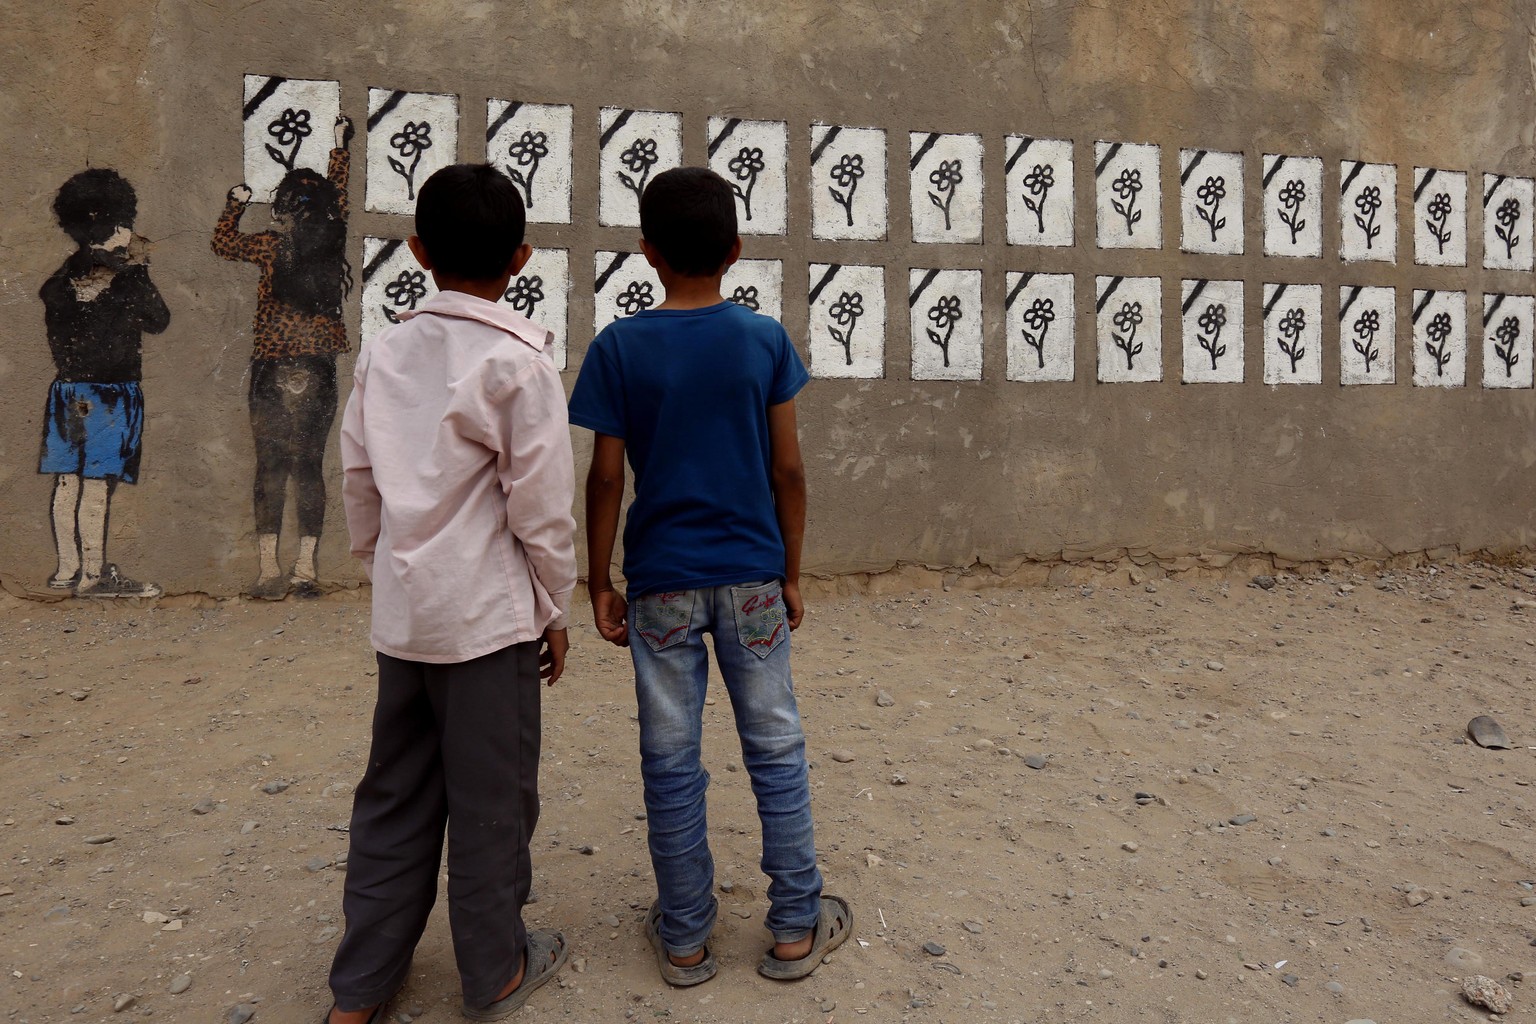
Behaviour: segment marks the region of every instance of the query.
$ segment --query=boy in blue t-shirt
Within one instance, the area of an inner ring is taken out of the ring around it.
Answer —
[[[588,350],[570,403],[570,421],[597,432],[586,491],[590,591],[597,628],[606,640],[631,649],[635,670],[649,845],[659,894],[645,922],[663,979],[680,987],[712,978],[718,966],[706,943],[717,913],[704,810],[709,776],[700,763],[702,716],[707,682],[706,632],[728,691],[763,830],[762,870],[770,877],[767,925],[775,942],[757,968],[766,977],[789,980],[806,976],[851,932],[852,914],[844,899],[824,895],[815,856],[804,738],[792,689],[789,636],[804,614],[798,583],[806,495],[793,400],[808,376],[782,325],[721,298],[720,279],[741,252],[733,194],[724,179],[704,168],[679,168],[654,177],[640,199],[642,250],[666,289],[664,303],[606,327]],[[624,531],[627,600],[612,587],[610,566],[623,492],[625,453],[635,473],[635,496]]]

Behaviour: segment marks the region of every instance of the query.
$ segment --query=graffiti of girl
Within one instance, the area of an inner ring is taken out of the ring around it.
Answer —
[[[270,229],[255,233],[241,232],[238,224],[253,195],[245,184],[232,188],[211,239],[214,252],[225,259],[253,262],[261,268],[254,325],[254,347],[248,398],[257,466],[253,492],[259,563],[258,576],[248,593],[258,599],[279,600],[291,591],[301,597],[320,594],[315,555],[325,513],[324,455],[337,404],[336,355],[348,349],[341,302],[352,286],[351,268],[346,257],[351,120],[338,116],[326,177],[304,167],[286,173],[273,192]],[[293,481],[300,542],[292,570],[285,576],[280,567],[278,548],[288,481]]]
[[[92,598],[157,597],[162,588],[125,577],[104,557],[110,501],[119,483],[135,484],[140,464],[144,403],[141,387],[142,333],[161,334],[169,324],[170,314],[148,273],[144,239],[133,235],[137,196],[129,182],[113,170],[97,168],[75,174],[59,189],[53,207],[60,226],[79,247],[45,283],[40,292],[56,374],[48,395],[39,472],[56,475],[51,514],[59,563],[47,586]]]

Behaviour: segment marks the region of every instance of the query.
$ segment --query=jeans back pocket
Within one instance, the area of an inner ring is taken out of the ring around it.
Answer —
[[[789,631],[780,581],[775,580],[764,583],[753,583],[730,587],[738,640],[741,645],[761,658],[766,658],[787,639]]]
[[[684,641],[690,632],[695,591],[685,591],[644,594],[630,603],[635,632],[642,637],[651,650],[658,652]]]

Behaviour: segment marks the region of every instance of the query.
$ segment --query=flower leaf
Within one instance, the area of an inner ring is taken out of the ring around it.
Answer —
[[[834,326],[829,325],[828,330],[833,339],[840,344],[847,344],[846,337],[840,329]]]
[[[1217,358],[1224,356],[1227,352],[1227,346],[1221,344],[1214,353]]]
[[[276,147],[270,144],[266,144],[265,147],[267,153],[275,162],[285,167],[288,167],[287,155],[282,151]]]
[[[1039,208],[1028,196],[1021,197],[1022,201],[1026,207],[1030,212],[1037,213],[1039,212]]]
[[[1131,356],[1141,355],[1144,347],[1142,343],[1137,343],[1131,350]]]
[[[1304,229],[1307,223],[1305,219],[1299,220],[1293,225],[1296,231],[1300,231]]]
[[[1227,218],[1223,217],[1213,225],[1214,230],[1219,230],[1225,227],[1227,223]]]
[[[932,192],[927,193],[928,197],[934,206],[941,209],[943,208],[943,203],[939,196]]]
[[[1363,217],[1356,213],[1353,218],[1355,224],[1363,230],[1367,230],[1367,223]]]
[[[1126,210],[1125,208],[1120,201],[1111,199],[1112,208],[1118,213],[1124,217]]]
[[[622,183],[631,190],[636,192],[637,188],[634,178],[622,171],[618,171],[617,176]]]
[[[1143,211],[1136,211],[1132,217],[1130,223],[1133,224],[1140,222],[1143,216]]]
[[[387,157],[388,164],[397,174],[403,178],[408,178],[409,175],[403,163],[394,157]]]
[[[931,328],[927,328],[926,331],[928,337],[934,344],[942,348],[943,346],[943,338],[938,332]]]
[[[847,205],[847,201],[842,193],[838,191],[838,189],[829,186],[829,191],[836,202],[841,205],[845,206]]]

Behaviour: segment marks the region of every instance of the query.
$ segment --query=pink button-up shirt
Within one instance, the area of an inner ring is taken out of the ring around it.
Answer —
[[[564,389],[548,348],[548,330],[500,305],[463,293],[445,290],[370,341],[359,357],[342,424],[343,495],[353,554],[362,560],[373,583],[373,645],[387,655],[421,662],[460,663],[540,636],[546,628],[564,628],[577,570],[574,546],[574,470]]]

